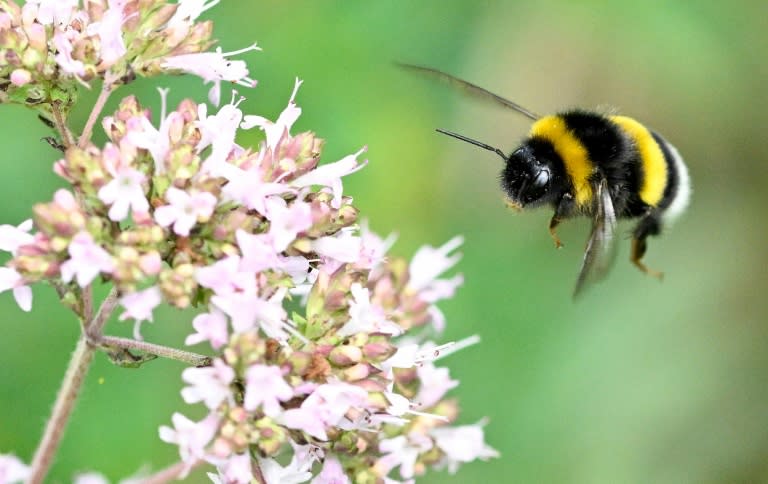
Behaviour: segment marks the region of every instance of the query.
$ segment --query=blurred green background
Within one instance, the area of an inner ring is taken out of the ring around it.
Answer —
[[[456,297],[441,306],[449,321],[444,341],[478,333],[484,342],[443,360],[462,383],[453,393],[461,399],[463,424],[489,417],[486,440],[502,454],[497,460],[463,466],[456,476],[432,472],[418,482],[768,482],[768,257],[765,250],[768,159],[766,155],[768,10],[764,1],[636,2],[394,1],[273,1],[225,2],[208,12],[223,50],[235,50],[257,40],[265,51],[245,56],[260,86],[245,93],[244,110],[274,118],[286,104],[296,75],[305,80],[297,99],[304,112],[295,130],[312,130],[328,140],[323,160],[331,162],[367,144],[370,167],[348,178],[344,186],[378,233],[400,233],[394,252],[410,256],[421,243],[441,244],[457,233],[466,237],[460,269],[467,281]],[[566,247],[556,252],[545,228],[551,213],[547,209],[516,215],[504,208],[496,179],[501,162],[493,155],[434,133],[435,126],[455,130],[509,150],[527,133],[528,121],[517,114],[468,100],[459,92],[395,69],[393,60],[429,65],[462,77],[544,113],[575,106],[611,105],[655,128],[680,149],[690,168],[695,191],[689,212],[662,239],[652,239],[646,261],[667,274],[663,283],[643,275],[626,262],[629,224],[622,225],[621,253],[611,275],[574,304],[570,298],[589,224],[585,219],[567,223],[560,232]],[[49,480],[67,483],[75,472],[96,469],[117,480],[145,465],[157,470],[177,459],[176,448],[158,441],[157,430],[179,408],[192,417],[201,413],[182,404],[179,363],[158,360],[138,370],[117,369],[98,354]],[[21,313],[7,292],[0,297],[3,322],[0,340],[0,452],[13,451],[30,461],[79,330],[72,316],[58,306],[51,288],[36,287],[33,313]],[[2,105],[2,223],[17,223],[28,217],[33,203],[48,200],[61,182],[50,171],[56,155],[40,138],[49,134],[31,111]],[[137,93],[145,104],[159,106],[155,85],[171,86],[171,104],[187,96],[202,102],[208,92],[197,79],[164,78],[138,81],[112,97],[110,110],[122,94]],[[147,340],[180,346],[189,327],[190,315],[162,310],[142,332]],[[82,127],[95,92],[86,93],[72,125]],[[129,326],[115,321],[107,327],[110,334],[130,334]],[[258,135],[239,141],[255,144]]]

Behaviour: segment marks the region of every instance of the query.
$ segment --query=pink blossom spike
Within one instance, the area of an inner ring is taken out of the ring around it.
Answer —
[[[249,452],[239,454],[235,454],[227,458],[223,464],[216,465],[219,475],[217,477],[219,483],[224,484],[249,484],[255,481],[252,472],[252,459]]]
[[[31,310],[32,302],[32,291],[26,284],[22,276],[14,269],[6,267],[0,267],[0,293],[12,289],[14,298],[19,306],[23,311],[28,312]]]
[[[448,391],[458,386],[459,382],[450,378],[449,372],[448,368],[441,367],[439,368],[430,362],[417,367],[417,374],[421,382],[418,393],[413,399],[414,402],[418,408],[427,408],[431,407],[440,401]]]
[[[287,107],[283,111],[274,123],[261,116],[246,115],[241,125],[241,129],[250,129],[254,127],[258,127],[266,134],[266,145],[273,153],[277,151],[278,143],[285,134],[289,133],[292,126],[301,114],[301,109],[295,103],[295,98],[302,81],[296,77],[294,88]]]
[[[248,68],[244,61],[227,59],[228,57],[252,50],[262,50],[254,44],[246,48],[233,52],[225,53],[219,48],[214,52],[183,54],[166,58],[162,65],[163,69],[184,71],[202,78],[205,83],[213,82],[214,86],[209,93],[209,99],[214,105],[218,105],[220,101],[220,85],[221,81],[233,82],[243,86],[252,87],[256,85],[256,81],[248,77]]]
[[[475,424],[456,427],[443,427],[435,428],[430,431],[431,436],[435,438],[435,443],[445,454],[443,463],[451,473],[455,473],[461,463],[466,463],[478,459],[484,460],[491,458],[498,457],[499,453],[484,442],[483,426],[487,423],[482,421]]]
[[[313,224],[311,207],[308,203],[297,201],[288,206],[282,198],[277,198],[273,197],[268,199],[266,204],[267,214],[270,220],[269,234],[271,237],[274,250],[279,253],[285,250],[296,238],[298,234],[310,228]]]
[[[267,458],[258,458],[259,463],[264,479],[267,484],[297,484],[305,482],[312,478],[312,474],[306,464],[298,460],[295,456],[288,465],[284,467],[273,459]]]
[[[26,480],[31,472],[30,467],[24,464],[19,458],[12,454],[0,454],[0,482],[5,483],[20,483]]]
[[[143,189],[142,184],[146,178],[144,174],[132,168],[124,166],[118,169],[115,173],[115,178],[99,189],[98,194],[99,199],[106,204],[111,206],[108,214],[111,220],[116,221],[120,221],[126,218],[130,209],[139,212],[147,212],[149,208],[149,204]]]
[[[71,240],[68,250],[70,258],[60,265],[62,280],[67,283],[71,281],[75,278],[79,286],[83,288],[90,284],[96,276],[102,273],[110,274],[114,269],[114,262],[112,256],[98,244],[97,245],[89,232],[81,231]]]
[[[219,418],[213,413],[209,414],[207,417],[199,422],[194,422],[178,412],[172,416],[173,428],[166,426],[161,426],[159,430],[160,439],[166,442],[178,445],[181,459],[186,464],[191,465],[206,456],[205,448],[215,435],[219,425]]]
[[[126,309],[120,316],[119,320],[123,320],[131,318],[137,322],[134,328],[134,338],[139,340],[143,339],[139,332],[141,322],[146,321],[153,321],[153,309],[162,302],[162,296],[160,290],[156,285],[152,287],[123,296],[120,300],[121,305]]]
[[[15,256],[17,251],[20,246],[32,243],[34,239],[33,235],[29,233],[32,228],[32,219],[27,219],[16,227],[6,224],[0,225],[0,250],[9,252]]]
[[[364,147],[357,152],[347,156],[336,162],[320,166],[292,181],[291,185],[299,188],[317,185],[331,188],[334,196],[333,200],[331,204],[333,208],[339,208],[341,203],[342,185],[341,178],[362,169],[368,161],[358,162],[357,157],[368,149]]]
[[[124,7],[127,0],[109,0],[109,7],[104,13],[100,21],[92,23],[87,27],[86,31],[88,35],[99,37],[101,49],[100,55],[102,63],[102,67],[107,68],[114,64],[126,53],[126,49],[122,35],[122,25],[125,20],[124,13]]]
[[[344,471],[338,459],[331,456],[325,458],[321,472],[311,481],[311,484],[351,484],[351,481]]]
[[[453,251],[459,247],[463,242],[463,237],[457,236],[450,240],[445,244],[438,248],[430,246],[425,246],[419,249],[413,257],[409,266],[410,279],[408,284],[410,288],[417,292],[429,288],[432,283],[444,272],[453,267],[461,259],[461,254],[448,255]]]
[[[227,323],[227,319],[223,313],[215,308],[212,308],[211,312],[197,315],[192,322],[194,328],[197,332],[188,336],[185,341],[185,345],[193,345],[205,341],[209,341],[212,348],[217,350],[223,346],[229,339]]]
[[[294,395],[293,389],[285,382],[280,367],[256,364],[249,367],[246,372],[244,406],[247,410],[254,411],[260,406],[266,415],[272,417],[277,417],[283,410],[279,402],[289,401]]]
[[[219,358],[215,358],[211,367],[195,368],[187,368],[182,373],[182,379],[190,385],[182,389],[181,394],[186,403],[193,403],[202,402],[211,410],[216,410],[220,403],[231,397],[230,385],[235,377],[234,370]]]
[[[187,192],[171,186],[166,192],[165,197],[169,204],[156,208],[154,216],[158,224],[165,227],[173,225],[173,229],[176,234],[184,237],[188,236],[192,227],[199,221],[205,221],[212,215],[217,202],[216,197],[207,192],[195,192],[191,194]]]

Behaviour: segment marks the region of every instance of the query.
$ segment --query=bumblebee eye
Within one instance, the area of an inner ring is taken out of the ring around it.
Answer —
[[[535,176],[533,180],[533,185],[537,187],[542,187],[546,185],[549,181],[550,177],[550,172],[546,169],[541,169]]]

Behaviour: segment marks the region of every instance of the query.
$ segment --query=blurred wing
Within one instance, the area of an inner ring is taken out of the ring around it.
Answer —
[[[476,85],[460,79],[441,71],[431,68],[401,63],[395,63],[400,67],[410,71],[429,76],[440,80],[448,84],[461,89],[472,96],[487,101],[492,101],[505,107],[516,111],[533,120],[537,120],[540,116],[523,107],[518,104],[504,98]]]
[[[574,298],[578,296],[586,285],[602,279],[607,273],[615,257],[613,239],[616,227],[616,216],[605,177],[596,184],[595,211],[593,216],[592,229],[585,252],[582,265],[573,294]]]

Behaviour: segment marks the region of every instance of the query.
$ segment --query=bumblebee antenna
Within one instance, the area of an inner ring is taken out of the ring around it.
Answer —
[[[437,128],[436,131],[438,132],[463,141],[495,153],[501,157],[506,163],[509,157],[503,153],[500,149],[496,148],[484,143],[453,132]]]

